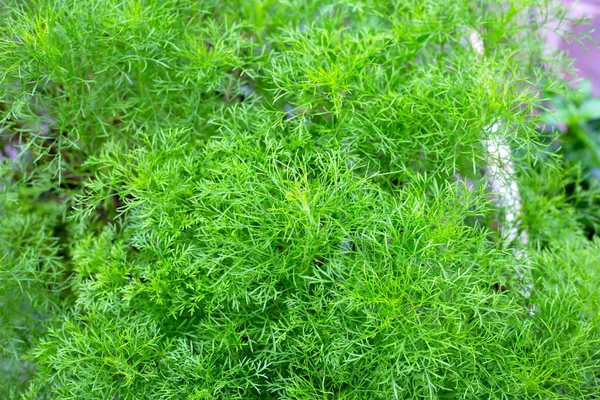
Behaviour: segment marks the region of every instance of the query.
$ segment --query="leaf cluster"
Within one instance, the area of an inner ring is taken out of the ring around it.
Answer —
[[[436,0],[386,1],[279,1],[9,0],[0,10],[0,139],[2,143],[1,328],[7,339],[0,365],[19,372],[0,381],[11,397],[74,399],[194,399],[593,398],[600,387],[598,242],[586,240],[565,194],[562,166],[538,147],[541,93],[561,85],[554,71],[543,66],[562,61],[544,51],[540,31],[559,12],[532,0],[515,2]],[[485,135],[491,125],[502,121],[497,133],[513,147],[524,201],[523,226],[533,237],[525,259],[503,244],[496,227],[500,217],[487,192]],[[533,294],[525,299],[518,289],[517,270],[529,269],[535,282]],[[485,55],[478,56],[467,39],[475,29],[485,43]]]

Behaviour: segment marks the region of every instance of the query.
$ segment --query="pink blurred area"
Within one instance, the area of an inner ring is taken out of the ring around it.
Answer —
[[[553,35],[548,38],[549,47],[558,48],[567,52],[568,55],[575,60],[575,66],[578,73],[578,77],[588,79],[592,82],[593,92],[595,96],[600,96],[600,50],[597,45],[590,41],[586,40],[581,44],[571,40],[567,43],[557,35]],[[578,1],[562,0],[562,2],[567,9],[569,18],[587,18],[587,23],[580,25],[572,25],[565,27],[578,35],[588,34],[595,43],[600,43],[600,0],[584,0]]]

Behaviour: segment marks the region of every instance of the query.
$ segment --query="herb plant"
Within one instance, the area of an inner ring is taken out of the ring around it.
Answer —
[[[565,166],[570,173],[572,179],[565,188],[570,197],[570,201],[579,209],[580,219],[589,237],[597,234],[600,217],[597,209],[599,204],[600,156],[600,144],[598,131],[600,118],[600,99],[593,96],[590,81],[582,81],[578,87],[559,93],[548,93],[550,110],[546,115],[546,142],[550,148],[560,153],[563,157]]]
[[[513,2],[452,0],[353,1],[215,0],[5,0],[0,10],[0,110],[2,157],[0,247],[1,389],[10,399],[197,399],[594,398],[600,389],[599,242],[587,240],[564,188],[569,179],[559,159],[538,145],[542,93],[565,86],[556,72],[562,59],[545,51],[541,31],[562,12],[533,0]],[[491,125],[511,147],[523,203],[520,226],[532,240],[517,253],[499,232],[503,213],[490,199],[486,176],[487,148],[483,143]],[[523,269],[532,277],[532,291],[524,296],[516,276]],[[476,31],[485,45],[484,55],[475,52],[469,38]]]

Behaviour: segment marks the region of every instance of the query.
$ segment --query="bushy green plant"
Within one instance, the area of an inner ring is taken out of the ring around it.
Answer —
[[[562,167],[556,157],[541,157],[537,129],[542,91],[562,86],[549,64],[559,61],[544,52],[540,31],[555,10],[533,1],[516,2],[436,0],[392,1],[214,1],[13,0],[0,7],[0,97],[3,144],[1,262],[3,352],[1,385],[9,397],[73,399],[194,399],[593,398],[600,388],[599,243],[586,240],[565,192]],[[499,233],[503,212],[493,205],[486,184],[487,149],[484,142],[492,124],[513,149],[523,201],[522,226],[532,236],[528,247],[514,251]],[[533,279],[532,293],[524,297],[517,276],[525,270]],[[477,31],[487,50],[479,55],[468,40]]]
[[[548,103],[550,109],[546,115],[547,124],[546,128],[547,134],[546,141],[549,147],[560,153],[563,157],[565,166],[570,172],[572,180],[566,187],[567,193],[574,194],[570,200],[579,210],[580,219],[590,237],[597,234],[600,217],[597,209],[599,202],[598,194],[600,175],[600,145],[598,131],[600,116],[600,99],[593,96],[590,81],[582,81],[578,87],[556,93],[549,92],[550,99]]]

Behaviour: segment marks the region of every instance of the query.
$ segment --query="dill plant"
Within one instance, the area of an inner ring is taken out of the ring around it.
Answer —
[[[215,1],[8,0],[0,7],[0,106],[4,149],[19,149],[17,159],[3,155],[1,245],[2,388],[8,397],[74,399],[221,399],[566,398],[595,398],[600,380],[598,241],[588,241],[562,188],[569,183],[558,159],[537,146],[541,90],[559,90],[562,84],[551,66],[562,61],[544,51],[541,30],[561,12],[534,0],[516,2],[436,0],[392,1]],[[523,200],[522,225],[531,237],[526,261],[505,244],[498,232],[502,211],[495,209],[486,189],[484,131],[501,120],[501,134],[512,146]],[[523,297],[514,276],[518,268],[530,269],[534,282],[532,295]],[[477,30],[487,48],[484,57],[477,56],[466,38]]]

